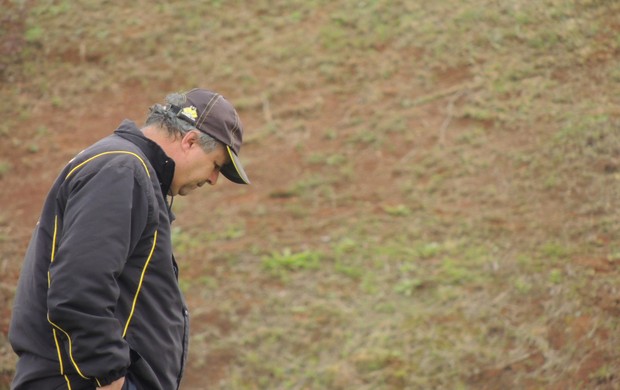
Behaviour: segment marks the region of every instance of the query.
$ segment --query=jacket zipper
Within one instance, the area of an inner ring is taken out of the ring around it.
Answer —
[[[180,384],[184,371],[184,367],[186,363],[188,352],[188,347],[189,339],[188,335],[189,331],[189,313],[188,309],[184,307],[183,310],[184,323],[183,340],[183,344],[182,342],[183,347],[182,351],[180,371],[177,380],[177,390],[179,389]]]
[[[182,352],[179,373],[177,379],[177,390],[179,389],[184,370],[184,367],[187,359],[189,343],[189,311],[185,304],[184,298],[182,298],[183,304],[182,310],[184,323],[183,326]],[[179,269],[175,258],[173,253],[172,255],[172,263],[175,276],[178,282],[179,274]],[[182,290],[178,292],[183,296]]]

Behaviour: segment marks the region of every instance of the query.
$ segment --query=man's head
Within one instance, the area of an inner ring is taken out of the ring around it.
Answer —
[[[172,142],[163,149],[175,160],[175,173],[171,189],[171,195],[185,195],[205,183],[215,184],[220,172],[231,181],[241,184],[250,184],[238,156],[242,142],[243,129],[237,113],[231,104],[219,94],[203,89],[194,89],[185,93],[175,93],[167,96],[165,105],[153,105],[146,122],[146,127],[154,125],[167,133],[167,136]]]

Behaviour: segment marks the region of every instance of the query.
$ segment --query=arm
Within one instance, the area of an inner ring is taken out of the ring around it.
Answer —
[[[93,172],[86,173],[78,172],[68,184],[69,191],[62,220],[56,254],[49,268],[48,316],[69,359],[63,364],[73,366],[82,377],[95,380],[101,385],[116,383],[125,375],[130,363],[129,348],[122,336],[122,325],[115,316],[116,304],[121,293],[116,279],[122,271],[134,242],[138,239],[145,226],[148,207],[144,190],[137,184],[131,164],[125,164],[120,157],[120,163],[108,164]]]

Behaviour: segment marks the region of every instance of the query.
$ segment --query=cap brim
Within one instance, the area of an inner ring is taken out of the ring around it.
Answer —
[[[229,146],[226,146],[227,151],[230,158],[230,162],[221,168],[221,173],[229,180],[235,183],[240,184],[250,184],[250,181],[247,176],[244,170],[240,160],[236,154],[232,150]]]

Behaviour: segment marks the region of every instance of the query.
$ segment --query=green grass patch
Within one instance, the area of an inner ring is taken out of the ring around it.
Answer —
[[[273,275],[282,277],[291,272],[319,269],[322,257],[321,253],[310,251],[293,252],[290,248],[286,248],[279,252],[273,252],[269,255],[262,258],[262,266],[267,272]]]

